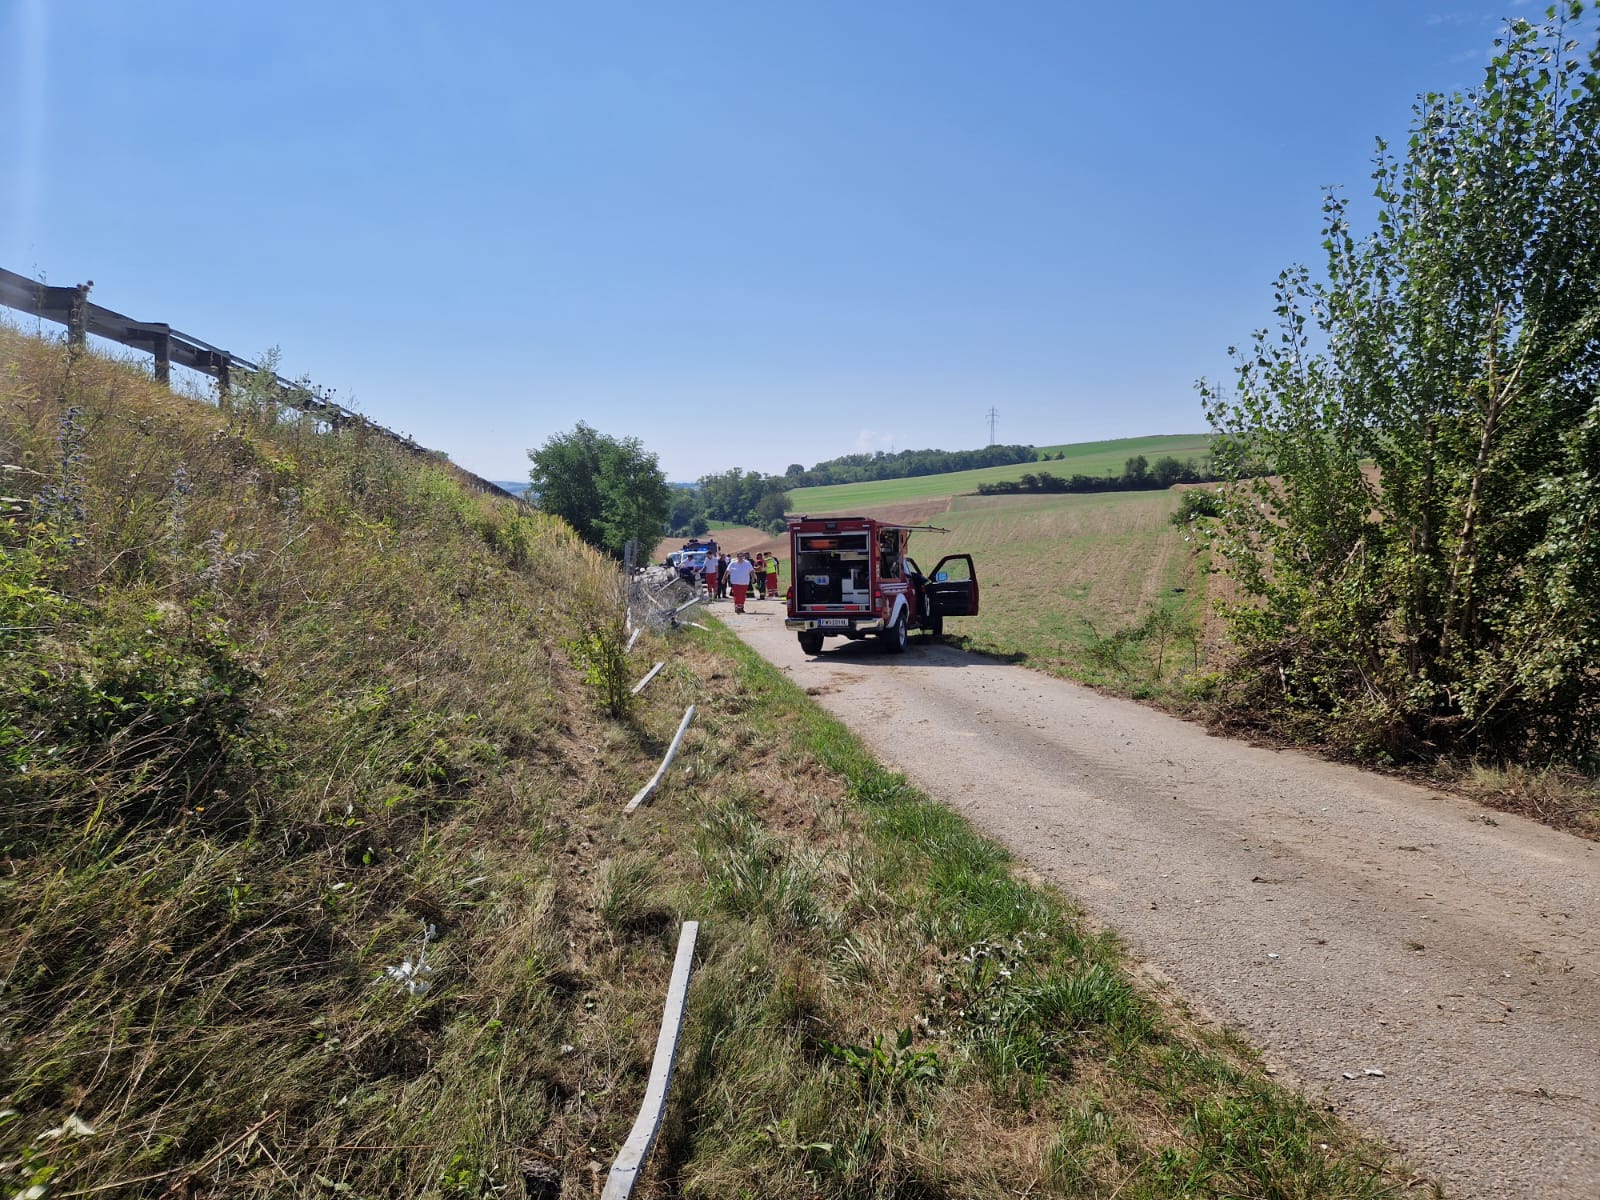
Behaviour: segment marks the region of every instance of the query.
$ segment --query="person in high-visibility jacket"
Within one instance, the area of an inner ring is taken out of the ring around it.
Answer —
[[[765,590],[767,598],[774,598],[778,596],[780,566],[778,557],[774,554],[769,552],[765,557],[766,586]]]

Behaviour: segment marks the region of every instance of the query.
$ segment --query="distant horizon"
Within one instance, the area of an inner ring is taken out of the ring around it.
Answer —
[[[1075,442],[1031,443],[1026,442],[989,444],[1026,446],[1037,451],[1058,451],[1080,446],[1102,446],[1111,447],[1120,442],[1139,442],[1154,438],[1186,438],[1211,436],[1211,430],[1200,430],[1189,432],[1129,435],[1120,437],[1091,439]],[[864,452],[889,457],[894,455],[924,452],[956,452],[967,449],[982,449],[982,446],[961,448],[949,447],[916,447],[895,451],[883,450]],[[517,481],[490,479],[496,486],[519,492],[529,486],[528,478]],[[669,487],[698,487],[700,476],[693,480],[667,480]],[[754,468],[733,466],[706,473],[717,474],[736,469],[748,471]],[[805,466],[808,472],[822,463],[832,460],[824,459]],[[765,474],[781,476],[782,472],[761,472]],[[833,486],[850,486],[842,484]]]

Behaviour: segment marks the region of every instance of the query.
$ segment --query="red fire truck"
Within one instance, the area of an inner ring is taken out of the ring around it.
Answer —
[[[932,526],[909,526],[863,517],[803,517],[788,522],[793,583],[789,591],[786,627],[797,632],[800,645],[807,654],[819,654],[826,638],[837,635],[856,640],[874,633],[891,653],[905,650],[909,629],[923,629],[936,638],[942,634],[945,617],[978,615],[979,587],[971,555],[951,553],[938,561],[931,574],[924,574],[906,553],[909,536],[915,531],[949,532]]]

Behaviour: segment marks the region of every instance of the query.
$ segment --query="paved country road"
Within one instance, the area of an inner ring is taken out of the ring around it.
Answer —
[[[834,638],[817,659],[802,654],[777,602],[752,602],[744,617],[719,602],[711,611],[856,731],[880,757],[987,832],[1107,925],[1194,1004],[1251,1038],[1279,1073],[1442,1180],[1449,1197],[1600,1198],[1600,845],[1349,767],[1209,736],[1197,726],[1050,677],[915,637],[902,657]]]

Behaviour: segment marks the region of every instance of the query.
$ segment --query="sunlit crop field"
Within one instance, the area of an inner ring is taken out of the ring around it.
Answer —
[[[856,512],[882,505],[976,491],[980,483],[1019,479],[1025,474],[1046,472],[1060,476],[1121,474],[1127,459],[1142,454],[1151,462],[1165,454],[1183,460],[1193,458],[1202,463],[1209,456],[1212,442],[1211,434],[1177,434],[1094,442],[1040,448],[1040,453],[1062,453],[1064,458],[930,476],[798,489],[791,492],[791,512]]]
[[[947,632],[967,639],[968,647],[996,654],[1022,656],[1030,666],[1085,680],[1145,691],[1200,667],[1197,633],[1204,605],[1207,578],[1181,531],[1168,521],[1178,502],[1177,490],[1086,495],[955,497],[950,511],[935,521],[952,532],[915,534],[912,553],[926,570],[944,553],[970,551],[976,561],[982,592],[980,617],[951,620]],[[1140,637],[1127,632],[1143,625],[1152,626]]]

